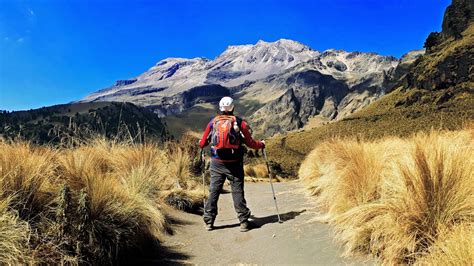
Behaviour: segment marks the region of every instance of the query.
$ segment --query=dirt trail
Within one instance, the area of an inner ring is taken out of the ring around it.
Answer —
[[[305,196],[297,182],[275,183],[275,189],[283,223],[278,223],[269,183],[245,183],[246,198],[256,223],[260,227],[244,233],[239,231],[239,223],[233,208],[231,193],[222,194],[219,203],[219,214],[216,220],[216,229],[210,232],[205,231],[201,216],[176,211],[172,213],[172,217],[177,220],[178,225],[174,229],[174,234],[167,237],[163,244],[171,253],[163,254],[159,263],[212,264],[297,264],[330,265],[361,264],[361,262],[341,258],[342,248],[333,241],[329,225],[311,221],[315,210],[311,203]]]

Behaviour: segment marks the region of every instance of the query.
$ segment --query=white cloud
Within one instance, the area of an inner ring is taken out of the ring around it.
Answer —
[[[9,41],[11,39],[8,37],[4,37],[4,39],[3,37],[4,41]]]
[[[19,43],[23,43],[24,42],[24,38],[22,37],[21,37],[17,39],[18,44]]]
[[[36,15],[35,14],[34,11],[30,8],[28,8],[28,13],[32,16]]]

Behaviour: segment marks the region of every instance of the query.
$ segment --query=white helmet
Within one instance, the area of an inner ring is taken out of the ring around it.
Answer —
[[[219,103],[219,110],[223,112],[232,112],[234,108],[233,99],[230,97],[226,96],[221,99]]]

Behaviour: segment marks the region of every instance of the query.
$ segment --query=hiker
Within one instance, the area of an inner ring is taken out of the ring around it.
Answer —
[[[247,206],[244,194],[244,186],[243,151],[242,143],[253,149],[262,149],[266,146],[264,141],[254,140],[251,135],[248,124],[240,118],[233,114],[234,108],[233,99],[229,97],[223,97],[219,103],[220,114],[210,120],[206,128],[199,143],[201,149],[211,143],[211,153],[210,172],[211,176],[209,197],[206,203],[203,218],[206,225],[206,229],[209,231],[214,229],[213,224],[218,213],[217,202],[226,178],[230,180],[235,211],[237,212],[240,223],[240,231],[244,232],[249,230],[253,226],[248,220],[251,213]]]

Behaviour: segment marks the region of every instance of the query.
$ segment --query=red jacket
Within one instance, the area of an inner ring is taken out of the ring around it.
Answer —
[[[240,131],[242,132],[243,136],[243,141],[245,145],[253,149],[261,149],[265,147],[264,143],[258,140],[254,140],[251,135],[249,131],[249,128],[246,122],[242,120],[240,124]],[[199,143],[200,147],[202,148],[206,147],[209,143],[210,136],[209,136],[212,132],[213,123],[214,117],[207,125],[206,129],[205,129],[201,139]],[[225,160],[228,158],[219,158],[223,155],[219,156],[215,150],[213,150],[211,146],[211,154],[213,159],[216,159],[224,161],[234,161],[238,159]]]

